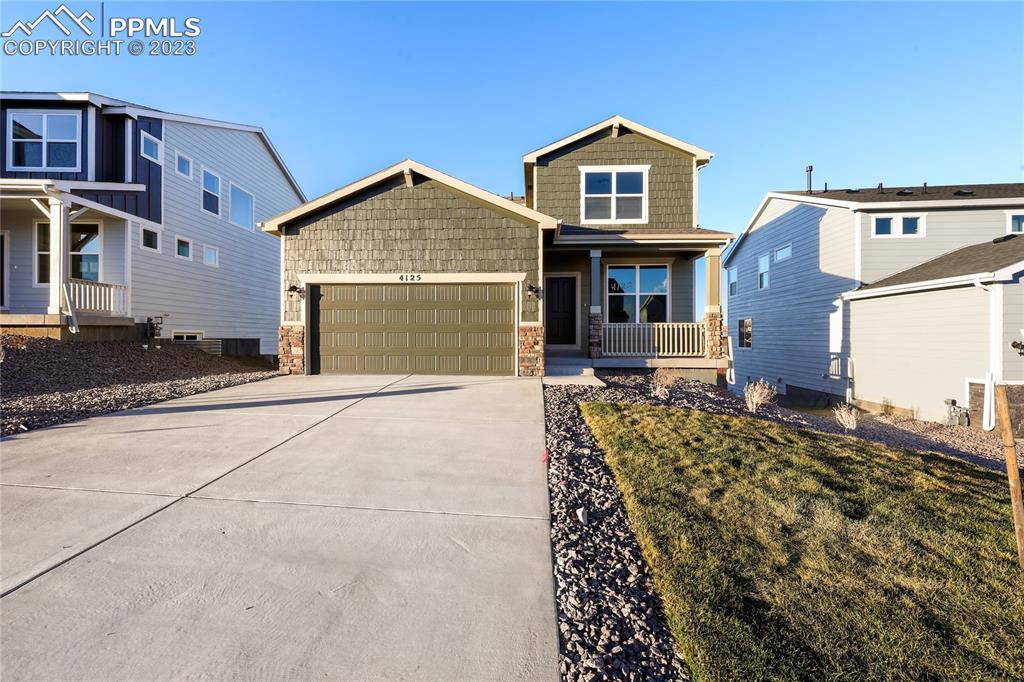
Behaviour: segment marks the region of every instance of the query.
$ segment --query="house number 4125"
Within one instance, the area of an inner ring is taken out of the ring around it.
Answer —
[[[399,276],[399,281],[404,282],[417,282],[422,281],[422,274],[403,274]]]

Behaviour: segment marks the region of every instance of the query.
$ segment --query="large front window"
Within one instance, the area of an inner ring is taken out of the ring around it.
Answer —
[[[647,221],[647,166],[626,166],[624,167],[581,167],[581,215],[583,223],[643,223]]]
[[[99,281],[100,249],[100,228],[98,224],[72,224],[70,228],[70,278]],[[36,227],[37,232],[36,239],[36,284],[47,284],[50,280],[50,227],[48,223],[39,223]]]
[[[669,269],[667,265],[609,265],[607,272],[607,322],[612,323],[645,323],[668,322]]]
[[[12,110],[7,113],[7,170],[67,171],[76,172],[80,170],[81,113],[76,111],[44,111]]]

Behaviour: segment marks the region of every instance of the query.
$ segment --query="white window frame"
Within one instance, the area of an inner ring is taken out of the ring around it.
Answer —
[[[174,246],[174,257],[183,260],[194,261],[194,243],[192,239],[179,235],[175,235]],[[188,242],[189,246],[189,257],[181,256],[178,252],[178,241]]]
[[[1024,235],[1024,232],[1020,232],[1016,233],[1012,232],[1013,222],[1013,217],[1018,216],[1024,218],[1024,209],[1018,209],[1014,210],[1006,210],[1006,234],[1019,234]]]
[[[175,339],[175,336],[195,335],[198,338],[193,340],[204,340],[205,336],[205,332],[202,330],[171,330],[171,337],[172,341],[186,341],[189,339]]]
[[[162,253],[162,246],[163,242],[162,235],[162,231],[154,228],[143,225],[139,225],[139,241],[140,249],[155,253]],[[149,231],[155,233],[157,236],[157,246],[155,249],[145,245],[144,240],[144,231]]]
[[[783,262],[792,258],[792,243],[788,243],[773,249],[773,258],[775,263]],[[789,254],[785,256],[780,258],[779,253],[785,249],[789,249]]]
[[[872,215],[871,226],[871,239],[909,239],[924,238],[926,230],[926,214],[896,213],[898,214],[878,214]],[[903,218],[918,218],[918,230],[916,234],[903,234]],[[892,234],[884,235],[877,234],[877,219],[883,219],[887,218],[892,220]]]
[[[7,114],[6,139],[6,147],[7,159],[5,165],[6,171],[15,172],[20,171],[43,172],[81,172],[83,147],[82,134],[82,111],[75,109],[8,109]],[[13,151],[14,147],[13,130],[14,116],[19,114],[32,115],[42,115],[44,119],[43,129],[41,166],[13,166]],[[73,140],[58,139],[50,140],[47,134],[48,122],[45,118],[49,115],[75,116],[76,120],[76,165],[67,167],[47,166],[47,143],[52,142],[69,142]]]
[[[765,253],[758,256],[757,265],[757,286],[758,290],[766,290],[770,288],[771,282],[771,253]],[[762,262],[762,258],[767,265],[763,271],[761,267]],[[762,283],[762,275],[766,275],[766,279],[765,283]]]
[[[82,219],[72,221],[69,226],[78,224],[91,225],[98,225],[98,275],[98,282],[104,282],[104,260],[103,256],[105,232],[105,222],[101,219]],[[46,288],[50,287],[50,282],[42,283],[38,281],[39,272],[38,265],[38,257],[41,253],[38,248],[38,227],[43,224],[49,228],[50,222],[43,220],[33,220],[33,244],[32,287],[37,288]],[[70,279],[70,259],[72,255],[82,255],[81,252],[71,252],[69,243],[68,247],[69,251],[67,256],[69,266],[67,275]],[[45,252],[49,257],[50,251]]]
[[[229,181],[229,192],[228,196],[229,202],[227,216],[229,221],[232,224],[250,231],[255,231],[256,217],[255,195],[242,187],[233,181]],[[244,225],[233,220],[232,211],[233,197],[231,192],[236,189],[246,194],[252,198],[252,225]]]
[[[614,224],[646,224],[648,220],[649,190],[649,176],[650,164],[640,165],[579,166],[580,180],[580,222],[585,225]],[[619,195],[615,193],[617,186],[617,176],[618,172],[641,172],[643,176],[643,191],[642,195],[630,194]],[[586,200],[587,196],[596,197],[611,197],[611,219],[587,219],[585,211]],[[640,218],[616,219],[616,200],[618,196],[631,197],[641,196],[642,213]],[[612,194],[586,194],[586,173],[611,173],[613,178]]]
[[[633,296],[636,301],[636,313],[639,317],[640,307],[640,297],[644,295],[666,295],[666,322],[672,322],[672,262],[666,261],[639,262],[635,261],[627,262],[604,262],[602,285],[604,292],[604,309],[603,320],[604,324],[635,324],[633,323],[613,323],[608,320],[610,309],[609,301],[611,296]],[[636,291],[632,294],[611,294],[608,290],[609,269],[613,267],[634,267]],[[658,266],[666,268],[668,285],[666,292],[644,292],[640,290],[639,281],[639,268],[649,266]]]
[[[199,174],[199,182],[200,186],[199,201],[199,206],[201,211],[209,215],[220,217],[224,216],[223,207],[224,202],[223,187],[223,176],[212,169],[208,168],[201,168]],[[206,209],[203,200],[204,194],[209,191],[205,189],[204,177],[207,173],[217,178],[218,182],[218,190],[217,194],[218,200],[218,212],[214,213]]]
[[[735,296],[738,292],[738,274],[736,266],[732,266],[727,268],[726,272],[727,276],[727,295],[730,297]]]
[[[152,162],[162,166],[163,164],[163,142],[145,131],[140,131],[140,138],[139,155]],[[148,155],[145,151],[145,142],[147,138],[157,145],[157,157],[155,158]]]
[[[177,150],[175,154],[174,169],[176,174],[187,179],[192,180],[194,167],[195,167],[194,160],[190,157]],[[181,173],[179,167],[179,163],[181,159],[187,160],[189,164],[189,173],[187,174]]]
[[[203,264],[210,267],[219,267],[219,248],[206,244],[203,245],[202,262]],[[208,250],[214,252],[214,263],[208,263],[206,259],[206,254]]]
[[[749,350],[753,348],[753,318],[751,317],[738,318],[737,323],[737,349]],[[744,345],[743,342],[744,336],[742,332],[742,326],[745,321],[749,321],[750,325],[750,341],[749,345]]]

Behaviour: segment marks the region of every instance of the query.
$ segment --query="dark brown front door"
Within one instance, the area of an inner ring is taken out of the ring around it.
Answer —
[[[576,325],[576,279],[572,277],[556,277],[547,277],[544,295],[545,309],[546,343],[552,345],[575,345],[577,332]]]

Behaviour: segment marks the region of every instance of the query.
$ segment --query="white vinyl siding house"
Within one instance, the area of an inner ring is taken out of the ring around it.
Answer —
[[[161,252],[140,248],[141,228],[133,229],[133,310],[137,318],[163,316],[163,333],[168,336],[173,329],[201,330],[206,338],[259,338],[261,354],[276,354],[280,291],[280,245],[274,236],[238,225],[230,220],[231,185],[243,187],[254,196],[255,222],[294,207],[301,200],[259,136],[250,132],[165,120],[163,134],[164,158],[188,157],[193,162],[191,178],[175,172],[163,174],[163,223]],[[219,216],[201,210],[201,177],[207,167],[212,168],[220,179]],[[178,236],[192,241],[191,259],[175,258],[175,243]],[[216,249],[216,267],[211,267],[206,258],[207,249]]]
[[[839,295],[855,286],[854,223],[852,215],[844,209],[815,206],[773,198],[747,235],[742,249],[728,265],[736,271],[735,294],[728,297],[728,318],[735,374],[734,390],[741,391],[746,382],[765,378],[785,394],[789,385],[839,395],[845,394],[846,382],[828,375],[833,355],[842,351],[830,337],[830,319],[838,309],[835,302]],[[787,246],[791,255],[781,261],[770,258],[768,288],[759,288],[759,260]],[[751,348],[739,348],[737,326],[742,319],[751,319],[753,329],[753,343]]]

